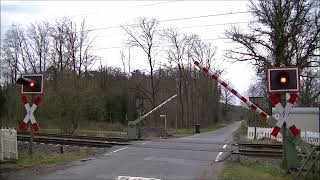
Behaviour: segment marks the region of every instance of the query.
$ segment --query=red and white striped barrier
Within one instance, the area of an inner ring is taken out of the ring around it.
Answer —
[[[295,125],[286,120],[295,101],[297,97],[296,93],[292,93],[285,108],[283,108],[277,98],[273,95],[271,98],[272,103],[275,105],[280,114],[283,114],[282,117],[277,123],[274,128],[272,133],[271,134],[276,137],[278,134],[284,122],[288,123],[289,128],[293,136],[298,136],[299,132]],[[213,79],[218,81],[218,82],[241,100],[249,107],[253,110],[257,112],[260,116],[266,120],[267,120],[272,117],[263,111],[253,103],[239,93],[222,80],[216,74],[212,73],[209,69],[205,67],[197,61],[194,61],[195,66],[196,65]]]
[[[209,69],[205,67],[197,61],[194,61],[195,66],[196,65],[213,79],[216,80],[223,86],[236,96],[249,107],[253,110],[257,112],[262,118],[266,120],[270,118],[270,116],[258,107],[248,99],[241,95],[241,94],[231,87],[225,82],[221,79],[220,80],[219,76],[210,71],[209,70]]]
[[[271,134],[274,136],[277,136],[281,129],[282,126],[285,121],[289,128],[293,136],[297,136],[299,133],[299,132],[295,125],[291,123],[288,119],[289,114],[297,98],[297,94],[295,93],[290,93],[290,97],[287,104],[286,105],[284,109],[277,97],[273,94],[270,97],[272,103],[275,107],[280,115],[280,117],[275,126]]]
[[[28,104],[26,96],[22,96],[21,100],[26,110],[26,115],[24,119],[19,123],[19,127],[21,130],[25,130],[27,128],[27,124],[30,119],[31,122],[33,131],[36,133],[40,132],[39,131],[39,127],[33,114],[37,107],[40,103],[41,100],[40,97],[36,97],[32,106],[30,108],[29,102]]]

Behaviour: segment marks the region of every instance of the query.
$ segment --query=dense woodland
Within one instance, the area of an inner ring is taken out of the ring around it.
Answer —
[[[128,120],[132,120],[147,112],[176,93],[179,96],[144,121],[141,125],[156,127],[162,126],[162,120],[158,115],[166,113],[169,127],[174,128],[190,128],[199,123],[204,126],[232,119],[236,120],[247,115],[246,111],[230,105],[234,102],[231,94],[198,70],[193,64],[193,59],[196,59],[219,75],[224,71],[214,66],[214,58],[217,48],[203,41],[195,34],[183,34],[172,28],[163,29],[156,19],[140,18],[136,26],[123,25],[121,29],[128,34],[128,47],[141,49],[145,56],[145,63],[149,65],[148,73],[138,69],[130,71],[130,58],[121,57],[123,67],[108,67],[100,63],[99,68],[92,68],[93,63],[101,62],[101,57],[96,55],[92,45],[94,41],[84,21],[78,24],[68,17],[62,19],[58,19],[55,23],[43,22],[31,24],[25,28],[13,25],[5,33],[5,37],[1,41],[1,59],[0,117],[2,125],[11,126],[17,126],[19,120],[24,116],[23,107],[20,101],[20,88],[15,82],[22,74],[33,73],[43,73],[45,77],[45,91],[42,97],[42,101],[35,113],[41,128],[41,121],[54,124],[66,132],[73,133],[84,122],[97,122],[126,125]],[[231,50],[225,56],[238,61],[250,61],[255,65],[259,81],[251,86],[248,92],[249,96],[268,96],[265,90],[264,69],[269,66],[298,65],[301,69],[301,97],[298,102],[299,106],[319,106],[319,35],[320,31],[319,12],[314,7],[319,7],[316,1],[288,1],[286,5],[281,1],[275,0],[271,2],[257,1],[252,2],[250,7],[257,20],[256,26],[252,26],[252,34],[243,33],[235,26],[224,35],[242,46],[243,51]],[[167,62],[171,65],[155,69],[157,48],[159,39],[167,43],[165,50]],[[271,41],[265,41],[266,37]]]

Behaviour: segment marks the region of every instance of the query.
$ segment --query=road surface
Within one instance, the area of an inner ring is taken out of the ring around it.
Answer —
[[[39,180],[90,180],[117,179],[121,180],[128,179],[135,177],[142,177],[146,179],[150,179],[155,180],[160,179],[171,180],[206,179],[216,179],[223,165],[219,161],[224,159],[230,153],[232,137],[232,133],[239,128],[240,121],[223,128],[213,131],[180,138],[139,141],[133,142],[133,145],[125,146],[115,146],[103,155],[84,162],[77,161],[66,167],[55,171],[32,178]]]

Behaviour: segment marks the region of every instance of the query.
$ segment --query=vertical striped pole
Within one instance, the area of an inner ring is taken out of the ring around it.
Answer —
[[[249,107],[260,115],[263,119],[267,120],[272,116],[270,116],[258,107],[253,103],[243,96],[241,94],[231,87],[225,82],[221,79],[220,80],[219,76],[210,71],[207,67],[205,67],[197,61],[194,61],[194,64],[200,68],[203,71],[207,74],[213,79],[218,81],[218,82],[232,93],[237,97]]]

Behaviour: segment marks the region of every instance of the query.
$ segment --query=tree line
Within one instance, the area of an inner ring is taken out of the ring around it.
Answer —
[[[31,73],[44,73],[46,78],[45,92],[41,106],[36,112],[37,116],[44,121],[50,121],[66,131],[73,132],[83,121],[102,122],[119,122],[125,125],[127,120],[132,120],[152,109],[175,93],[179,94],[177,99],[142,123],[148,126],[161,126],[161,120],[158,114],[167,113],[169,127],[185,128],[193,127],[195,123],[200,123],[204,126],[231,118],[230,114],[233,110],[229,105],[233,100],[228,91],[224,91],[217,83],[211,80],[193,66],[193,60],[196,59],[220,75],[224,71],[214,66],[214,59],[215,53],[218,49],[211,44],[205,42],[196,34],[184,34],[173,28],[161,28],[157,19],[140,18],[135,26],[123,24],[122,29],[128,34],[127,45],[131,48],[137,48],[142,50],[149,68],[147,74],[140,69],[132,70],[130,56],[125,58],[124,50],[120,51],[123,68],[102,66],[101,57],[96,55],[92,45],[94,41],[84,20],[79,24],[66,17],[53,23],[45,22],[31,24],[26,28],[12,26],[6,31],[1,43],[1,74],[0,109],[1,123],[16,124],[23,116],[18,87],[15,83],[16,79],[22,74]],[[320,41],[319,2],[312,0],[308,1],[298,0],[277,0],[265,1],[250,1],[249,9],[256,20],[249,24],[249,31],[243,32],[239,27],[235,26],[226,31],[225,36],[239,46],[228,51],[224,56],[235,61],[247,61],[252,63],[256,69],[258,80],[248,91],[248,96],[262,96],[267,98],[265,75],[266,67],[299,66],[301,70],[301,89],[299,101],[299,106],[319,106],[319,64]],[[155,55],[164,49],[168,65],[157,68],[158,60]],[[100,61],[99,68],[92,69],[93,64]],[[167,42],[165,47],[160,45],[159,40]]]
[[[6,32],[2,42],[1,67],[2,71],[1,86],[1,119],[3,124],[16,125],[23,117],[23,108],[20,102],[19,87],[15,82],[22,74],[33,73],[43,73],[45,77],[45,88],[42,102],[35,114],[41,121],[53,123],[66,132],[73,133],[82,121],[116,123],[126,124],[128,120],[132,120],[152,109],[174,94],[179,94],[177,99],[145,121],[143,125],[154,126],[160,126],[161,122],[158,114],[163,113],[167,114],[169,126],[179,128],[188,128],[193,127],[195,123],[202,123],[204,126],[221,121],[227,117],[227,113],[222,113],[220,102],[221,95],[220,88],[217,83],[212,81],[194,67],[192,59],[196,58],[209,67],[213,65],[215,49],[210,43],[205,43],[196,35],[187,35],[179,33],[176,29],[167,29],[159,33],[158,21],[154,19],[141,18],[137,27],[122,26],[129,36],[128,43],[131,47],[137,47],[142,49],[146,56],[146,61],[150,68],[150,72],[146,73],[138,69],[130,71],[130,59],[121,54],[121,59],[123,63],[123,68],[104,66],[101,62],[101,57],[94,54],[93,45],[94,40],[90,35],[90,31],[83,20],[80,25],[70,19],[65,17],[52,24],[45,22],[32,24],[26,28],[15,26],[10,27]],[[154,68],[156,62],[153,56],[158,45],[154,42],[159,38],[163,38],[170,44],[166,50],[167,59],[171,66],[163,66],[157,69]],[[92,65],[100,61],[100,67],[93,70]],[[129,71],[124,70],[128,66]]]

